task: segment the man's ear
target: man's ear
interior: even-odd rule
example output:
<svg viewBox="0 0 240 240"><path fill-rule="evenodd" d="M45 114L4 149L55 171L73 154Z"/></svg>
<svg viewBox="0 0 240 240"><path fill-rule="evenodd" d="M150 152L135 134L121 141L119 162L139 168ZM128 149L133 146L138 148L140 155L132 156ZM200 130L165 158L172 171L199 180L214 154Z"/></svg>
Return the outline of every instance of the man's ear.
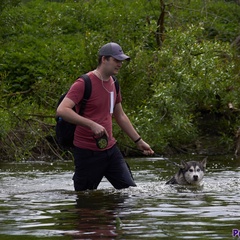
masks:
<svg viewBox="0 0 240 240"><path fill-rule="evenodd" d="M102 56L102 62L104 62L109 61L110 57L108 56Z"/></svg>

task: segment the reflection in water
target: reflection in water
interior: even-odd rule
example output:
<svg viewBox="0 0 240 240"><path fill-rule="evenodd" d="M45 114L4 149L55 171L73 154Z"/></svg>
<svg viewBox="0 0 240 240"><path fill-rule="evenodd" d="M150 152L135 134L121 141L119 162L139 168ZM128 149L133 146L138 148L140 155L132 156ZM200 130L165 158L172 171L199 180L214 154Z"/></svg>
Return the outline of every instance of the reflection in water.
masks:
<svg viewBox="0 0 240 240"><path fill-rule="evenodd" d="M81 237L84 239L111 239L117 236L120 225L120 220L118 216L118 212L124 201L126 194L122 194L119 192L112 193L101 191L94 191L84 192L78 193L76 201L76 225L77 231L71 232L66 233L66 235L70 235L74 237Z"/></svg>
<svg viewBox="0 0 240 240"><path fill-rule="evenodd" d="M71 239L176 239L232 239L232 229L240 229L239 221L240 217L239 205L240 199L240 167L239 160L222 156L222 157L208 157L207 171L204 177L203 187L199 188L166 185L165 183L176 171L176 167L170 165L160 158L129 159L137 187L121 190L114 190L108 182L103 180L100 185L98 190L75 193L73 190L72 180L73 167L72 162L7 163L1 164L0 177L0 239L28 240L43 239L62 239L66 240ZM178 162L183 159L173 159Z"/></svg>

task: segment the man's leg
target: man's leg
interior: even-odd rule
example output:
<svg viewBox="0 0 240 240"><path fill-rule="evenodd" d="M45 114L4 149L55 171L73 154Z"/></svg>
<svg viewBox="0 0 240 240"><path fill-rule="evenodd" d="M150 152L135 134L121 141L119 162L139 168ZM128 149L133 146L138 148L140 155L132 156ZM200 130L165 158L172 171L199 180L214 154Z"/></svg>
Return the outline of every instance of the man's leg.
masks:
<svg viewBox="0 0 240 240"><path fill-rule="evenodd" d="M80 191L97 189L98 186L102 179L104 175L104 171L106 167L106 164L104 160L101 156L101 152L98 152L84 149L76 148L75 147L74 154L75 172L73 178L75 191Z"/></svg>
<svg viewBox="0 0 240 240"><path fill-rule="evenodd" d="M107 169L105 173L105 176L108 180L116 189L120 189L127 188L131 186L136 186L136 185L132 177L131 171L129 167L123 157L123 156L117 146L115 146L109 150L107 150L108 156L108 165Z"/></svg>

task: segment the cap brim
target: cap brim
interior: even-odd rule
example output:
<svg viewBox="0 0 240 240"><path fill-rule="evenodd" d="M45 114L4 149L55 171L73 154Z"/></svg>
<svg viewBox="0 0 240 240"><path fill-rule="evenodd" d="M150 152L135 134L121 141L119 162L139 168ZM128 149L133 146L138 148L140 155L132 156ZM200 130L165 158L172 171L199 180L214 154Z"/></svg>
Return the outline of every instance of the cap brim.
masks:
<svg viewBox="0 0 240 240"><path fill-rule="evenodd" d="M130 60L130 57L124 54L119 54L121 55L117 55L111 56L114 58L120 61L126 60Z"/></svg>

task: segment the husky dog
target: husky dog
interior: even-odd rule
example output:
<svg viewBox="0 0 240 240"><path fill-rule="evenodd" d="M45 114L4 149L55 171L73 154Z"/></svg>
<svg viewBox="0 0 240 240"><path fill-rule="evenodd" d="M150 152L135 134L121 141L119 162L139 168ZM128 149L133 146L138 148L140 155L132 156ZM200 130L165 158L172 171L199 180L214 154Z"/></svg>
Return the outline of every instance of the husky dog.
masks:
<svg viewBox="0 0 240 240"><path fill-rule="evenodd" d="M206 169L207 157L200 162L196 161L188 161L190 162L181 161L181 165L179 170L170 180L165 183L167 184L171 184L190 185L199 185L202 180L204 176L205 170Z"/></svg>

